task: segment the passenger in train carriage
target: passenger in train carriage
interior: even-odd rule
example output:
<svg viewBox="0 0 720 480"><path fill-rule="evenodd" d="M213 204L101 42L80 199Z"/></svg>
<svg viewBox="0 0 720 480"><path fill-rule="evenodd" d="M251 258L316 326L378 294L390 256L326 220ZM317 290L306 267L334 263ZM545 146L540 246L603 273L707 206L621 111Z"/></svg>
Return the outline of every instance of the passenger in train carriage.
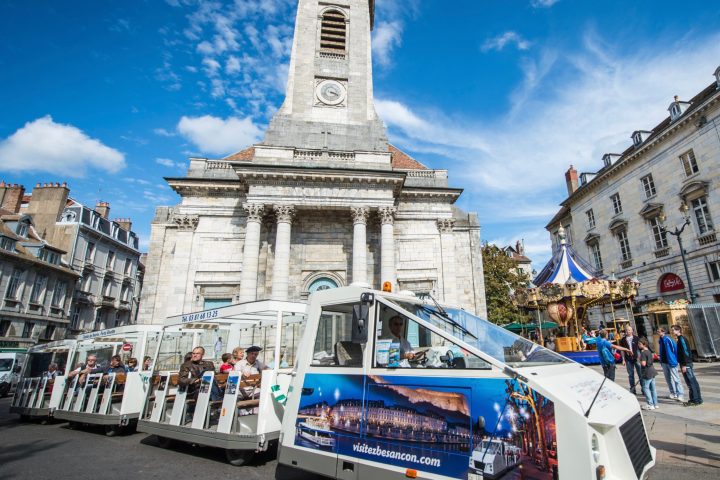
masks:
<svg viewBox="0 0 720 480"><path fill-rule="evenodd" d="M48 367L48 371L43 376L51 381L54 381L56 377L60 373L58 369L58 365L55 363L50 363Z"/></svg>
<svg viewBox="0 0 720 480"><path fill-rule="evenodd" d="M211 371L215 371L214 363L202 359L205 353L204 347L198 346L193 349L191 353L191 358L183 363L179 371L178 378L178 383L187 388L187 399L193 399L197 398L202 377L205 372ZM210 400L222 400L222 393L215 381L213 381L210 398Z"/></svg>
<svg viewBox="0 0 720 480"><path fill-rule="evenodd" d="M247 358L243 359L236 363L235 369L241 371L243 377L247 377L251 375L256 375L260 373L260 371L268 369L268 368L264 363L257 359L258 355L262 348L257 346L252 346L245 350Z"/></svg>
<svg viewBox="0 0 720 480"><path fill-rule="evenodd" d="M240 371L239 363L245 358L245 350L241 347L237 346L239 347L234 348L232 352L234 370L236 371Z"/></svg>
<svg viewBox="0 0 720 480"><path fill-rule="evenodd" d="M97 366L97 356L91 353L86 356L85 364L81 363L82 362L78 363L75 369L68 373L68 379L73 379L75 376L80 375L78 379L78 385L83 385L88 374L90 374Z"/></svg>
<svg viewBox="0 0 720 480"><path fill-rule="evenodd" d="M221 358L223 362L219 368L219 373L227 373L233 370L234 366L234 362L232 354L228 353L224 353Z"/></svg>
<svg viewBox="0 0 720 480"><path fill-rule="evenodd" d="M128 359L126 368L128 373L129 372L137 372L138 370L138 361L136 358L132 357Z"/></svg>
<svg viewBox="0 0 720 480"><path fill-rule="evenodd" d="M149 356L145 356L143 361L143 365L142 369L145 371L150 370L152 370L152 358Z"/></svg>
<svg viewBox="0 0 720 480"><path fill-rule="evenodd" d="M106 375L112 373L118 374L121 373L126 373L126 370L119 355L113 355L110 359L109 364L105 367L98 367L92 370L91 373L102 373Z"/></svg>

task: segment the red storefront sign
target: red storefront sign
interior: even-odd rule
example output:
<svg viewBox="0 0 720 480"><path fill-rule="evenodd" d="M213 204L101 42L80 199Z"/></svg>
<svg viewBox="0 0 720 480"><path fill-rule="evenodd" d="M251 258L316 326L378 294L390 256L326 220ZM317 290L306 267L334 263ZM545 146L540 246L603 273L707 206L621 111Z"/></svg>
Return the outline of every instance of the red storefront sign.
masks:
<svg viewBox="0 0 720 480"><path fill-rule="evenodd" d="M685 286L683 280L678 276L672 273L667 273L661 278L660 285L660 292L663 293L671 292L675 291L684 290Z"/></svg>

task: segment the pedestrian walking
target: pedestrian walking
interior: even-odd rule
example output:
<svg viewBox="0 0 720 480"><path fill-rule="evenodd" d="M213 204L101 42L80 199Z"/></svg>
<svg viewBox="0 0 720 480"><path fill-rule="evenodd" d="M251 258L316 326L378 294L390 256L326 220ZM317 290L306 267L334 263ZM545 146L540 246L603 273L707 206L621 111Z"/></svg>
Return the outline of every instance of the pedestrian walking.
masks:
<svg viewBox="0 0 720 480"><path fill-rule="evenodd" d="M630 352L627 348L613 344L607 340L607 331L601 330L599 333L599 337L596 342L597 349L600 361L605 377L613 381L615 380L615 374L616 368L614 355L612 351L613 349Z"/></svg>
<svg viewBox="0 0 720 480"><path fill-rule="evenodd" d="M638 361L638 355L639 351L638 346L638 337L634 335L633 327L628 325L626 328L626 335L620 341L620 345L626 349L622 355L622 364L627 368L629 383L629 389L633 394L637 395L636 385L640 382L640 365ZM638 379L636 382L635 375L637 373Z"/></svg>
<svg viewBox="0 0 720 480"><path fill-rule="evenodd" d="M679 366L677 358L677 347L674 341L668 333L666 328L662 327L658 328L659 340L659 359L667 385L670 391L669 398L677 401L684 402L684 390L680 378Z"/></svg>
<svg viewBox="0 0 720 480"><path fill-rule="evenodd" d="M638 341L640 353L638 360L640 364L641 368L640 380L647 404L645 407L646 410L651 410L659 408L656 389L655 378L657 374L653 364L653 353L650 351L647 339L643 338Z"/></svg>
<svg viewBox="0 0 720 480"><path fill-rule="evenodd" d="M700 387L694 372L691 349L687 340L682 334L682 327L679 325L672 325L672 332L676 339L677 343L677 356L679 365L688 389L689 395L688 401L683 403L684 406L694 406L701 405L703 402L701 395Z"/></svg>

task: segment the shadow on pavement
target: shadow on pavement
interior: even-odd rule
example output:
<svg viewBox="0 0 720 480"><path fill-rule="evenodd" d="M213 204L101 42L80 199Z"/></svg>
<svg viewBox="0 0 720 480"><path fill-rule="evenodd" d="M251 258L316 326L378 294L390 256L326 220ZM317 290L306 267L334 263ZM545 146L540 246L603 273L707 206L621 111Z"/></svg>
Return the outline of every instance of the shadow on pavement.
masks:
<svg viewBox="0 0 720 480"><path fill-rule="evenodd" d="M141 444L175 452L180 454L184 454L219 462L224 464L230 466L226 459L224 449L211 447L196 445L180 441L173 441L171 446L167 448L163 448L158 441L158 437L154 435L148 435L140 441ZM252 459L242 466L244 467L260 467L275 460L277 456L277 444L272 444L267 451L255 454Z"/></svg>
<svg viewBox="0 0 720 480"><path fill-rule="evenodd" d="M667 442L655 439L652 443L655 448L668 452L675 458L683 462L693 463L707 467L720 468L720 454L716 451L712 451L696 446L687 446L682 444ZM686 457L689 456L711 460L706 464ZM687 434L697 436L697 434L691 434Z"/></svg>
<svg viewBox="0 0 720 480"><path fill-rule="evenodd" d="M4 446L0 451L0 465L6 466L11 463L20 460L25 461L38 454L43 455L49 451L63 444L63 442L33 441L29 442ZM6 470L2 474L2 478L10 478Z"/></svg>

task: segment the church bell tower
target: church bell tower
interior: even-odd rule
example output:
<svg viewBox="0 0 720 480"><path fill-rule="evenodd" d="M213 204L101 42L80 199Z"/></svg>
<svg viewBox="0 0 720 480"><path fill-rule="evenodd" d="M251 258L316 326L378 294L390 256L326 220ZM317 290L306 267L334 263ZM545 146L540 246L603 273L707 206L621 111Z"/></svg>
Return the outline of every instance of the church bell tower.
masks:
<svg viewBox="0 0 720 480"><path fill-rule="evenodd" d="M371 38L374 16L374 0L299 0L285 101L271 121L263 141L256 149L256 160L279 153L277 149L302 149L310 157L320 162L324 152L356 152L370 164L389 163L387 136L383 125L376 113L373 100Z"/></svg>

